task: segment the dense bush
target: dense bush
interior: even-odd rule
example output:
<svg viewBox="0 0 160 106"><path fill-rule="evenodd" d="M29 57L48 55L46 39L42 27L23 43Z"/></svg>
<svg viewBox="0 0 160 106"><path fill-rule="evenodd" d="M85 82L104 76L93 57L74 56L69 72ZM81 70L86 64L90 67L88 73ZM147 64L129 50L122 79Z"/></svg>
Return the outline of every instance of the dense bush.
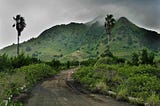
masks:
<svg viewBox="0 0 160 106"><path fill-rule="evenodd" d="M47 62L47 64L51 66L51 67L55 69L59 69L61 65L62 65L60 61L58 60L53 59L51 62Z"/></svg>
<svg viewBox="0 0 160 106"><path fill-rule="evenodd" d="M153 52L149 53L148 52L146 49L144 49L139 53L133 53L132 55L131 64L134 65L144 64L148 64L153 65L154 63L155 54Z"/></svg>
<svg viewBox="0 0 160 106"><path fill-rule="evenodd" d="M101 54L101 57L114 57L112 52L110 50L109 46L106 47L108 48L104 51L105 52Z"/></svg>
<svg viewBox="0 0 160 106"><path fill-rule="evenodd" d="M125 63L125 59L124 58L112 57L105 57L103 58L99 58L96 63L95 65L106 64L106 65L108 64L112 65L110 64L121 64Z"/></svg>
<svg viewBox="0 0 160 106"><path fill-rule="evenodd" d="M25 56L23 53L15 57L11 58L11 64L13 68L21 68L19 67L30 65L28 64L41 63L39 62L41 61L36 58L32 58L28 56Z"/></svg>
<svg viewBox="0 0 160 106"><path fill-rule="evenodd" d="M13 69L12 73L2 73L1 71L0 76L1 80L0 87L0 104L1 104L3 100L8 100L8 102L12 105L14 104L16 106L20 104L21 106L22 104L18 102L19 103L12 103L12 99L16 96L20 95L22 92L26 92L29 89L36 83L41 80L45 78L56 74L57 72L49 66L43 63L39 64L34 64L26 66L20 67L22 68Z"/></svg>
<svg viewBox="0 0 160 106"><path fill-rule="evenodd" d="M0 72L5 71L7 71L12 68L12 62L11 61L6 54L2 54L4 55L0 55Z"/></svg>
<svg viewBox="0 0 160 106"><path fill-rule="evenodd" d="M115 70L115 67L111 66L108 66L103 65L99 66L95 66L94 68L92 67L84 67L78 70L74 75L75 80L80 82L82 84L87 87L94 92L95 91L97 91L97 89L101 89L103 92L104 94L104 88L107 89L114 90L113 87L114 85L114 87L118 85L121 80L121 79L118 75ZM103 88L102 86L103 84Z"/></svg>
<svg viewBox="0 0 160 106"><path fill-rule="evenodd" d="M152 93L152 95L148 97L147 102L148 103L152 106L159 106L160 104L160 100L159 96L155 93Z"/></svg>
<svg viewBox="0 0 160 106"><path fill-rule="evenodd" d="M0 79L1 77L0 86L0 105L5 105L4 100L6 100L9 104L7 105L18 106L22 106L22 103L14 101L14 97L16 97L20 95L22 93L26 92L35 84L39 81L47 77L55 75L58 71L54 71L60 69L61 69L62 65L59 61L55 60L52 61L47 63L43 63L39 60L36 58L32 58L28 56L25 56L23 53L19 55L11 58L6 55L7 54L0 55Z"/></svg>
<svg viewBox="0 0 160 106"><path fill-rule="evenodd" d="M89 60L85 60L81 62L81 65L88 66L92 66L96 63L97 59L87 59Z"/></svg>
<svg viewBox="0 0 160 106"><path fill-rule="evenodd" d="M5 71L5 72L11 70L11 69L20 68L20 67L30 65L28 64L40 63L41 61L36 58L32 58L28 56L25 56L23 53L19 55L14 57L9 58L6 54L0 55L0 72Z"/></svg>
<svg viewBox="0 0 160 106"><path fill-rule="evenodd" d="M38 81L45 78L45 77L49 77L49 76L57 74L56 73L56 71L54 70L49 66L43 63L39 64L35 64L27 66L25 66L21 68L17 69L17 71L21 71L25 72L25 79L27 82L27 83L31 85L36 83Z"/></svg>
<svg viewBox="0 0 160 106"><path fill-rule="evenodd" d="M127 78L131 77L135 75L142 75L147 74L152 76L156 76L160 78L160 67L154 67L150 65L142 65L136 66L124 65L123 67L119 67L118 70L122 77L126 79Z"/></svg>
<svg viewBox="0 0 160 106"><path fill-rule="evenodd" d="M82 67L75 75L74 77L76 81L77 80L84 84L88 85L92 83L92 79L89 78L94 76L93 75L92 67Z"/></svg>
<svg viewBox="0 0 160 106"><path fill-rule="evenodd" d="M160 67L156 67L149 65L143 65L135 66L120 64L122 65L116 65L96 64L96 65L88 67L83 67L79 69L75 74L74 72L74 77L75 81L76 81L83 85L88 89L94 92L105 93L109 90L116 92L117 92L117 99L120 100L125 100L129 99L126 97L131 96L137 98L139 98L139 103L144 102L149 102L153 104L156 102L156 104L159 103L160 91ZM153 103L150 101L154 100L155 102ZM157 95L153 95L154 92Z"/></svg>
<svg viewBox="0 0 160 106"><path fill-rule="evenodd" d="M132 77L129 77L125 82L123 86L128 90L128 94L131 96L140 98L141 96L144 100L148 99L145 97L149 97L154 91L156 94L160 94L160 82L158 78L154 76L144 75L136 75Z"/></svg>

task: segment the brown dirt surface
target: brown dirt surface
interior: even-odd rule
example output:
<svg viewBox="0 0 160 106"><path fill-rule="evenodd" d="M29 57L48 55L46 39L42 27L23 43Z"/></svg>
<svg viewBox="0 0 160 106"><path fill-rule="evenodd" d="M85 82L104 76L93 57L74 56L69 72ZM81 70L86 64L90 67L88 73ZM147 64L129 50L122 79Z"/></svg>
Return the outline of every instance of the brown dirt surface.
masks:
<svg viewBox="0 0 160 106"><path fill-rule="evenodd" d="M33 88L31 92L31 96L27 101L25 104L27 106L133 106L133 105L126 103L116 101L111 98L107 96L94 94L85 94L80 92L67 84L66 85L66 81L72 80L71 74L76 70L72 69L69 69L71 70L65 70L60 73L54 77L42 82Z"/></svg>

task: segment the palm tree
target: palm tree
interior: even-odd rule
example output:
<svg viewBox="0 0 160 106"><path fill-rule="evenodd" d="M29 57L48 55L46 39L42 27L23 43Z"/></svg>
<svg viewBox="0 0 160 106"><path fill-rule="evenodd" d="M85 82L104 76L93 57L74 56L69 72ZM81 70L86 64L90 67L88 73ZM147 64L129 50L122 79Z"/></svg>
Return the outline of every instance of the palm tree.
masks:
<svg viewBox="0 0 160 106"><path fill-rule="evenodd" d="M115 23L115 19L114 19L112 14L108 14L105 18L105 26L106 32L108 36L108 46L109 48L109 43L112 29L114 27Z"/></svg>
<svg viewBox="0 0 160 106"><path fill-rule="evenodd" d="M17 16L12 18L17 22L14 24L13 25L14 28L16 25L17 35L18 33L17 40L18 38L17 43L18 41L17 48L17 55L19 55L19 38L21 35L21 33L26 26L26 24L23 16L22 18L20 15L15 15Z"/></svg>

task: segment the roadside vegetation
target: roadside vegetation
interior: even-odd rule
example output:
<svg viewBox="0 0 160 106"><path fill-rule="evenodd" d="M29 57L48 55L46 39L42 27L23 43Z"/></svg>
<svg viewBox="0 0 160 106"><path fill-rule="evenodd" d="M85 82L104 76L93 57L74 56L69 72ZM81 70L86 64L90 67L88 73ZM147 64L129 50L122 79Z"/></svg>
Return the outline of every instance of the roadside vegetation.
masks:
<svg viewBox="0 0 160 106"><path fill-rule="evenodd" d="M0 106L23 106L23 101L24 99L27 95L32 87L40 81L46 78L53 76L61 70L67 68L66 64L64 62L63 64L56 60L52 60L51 62L43 62L39 60L36 58L32 58L23 54L21 54L15 57L9 57L5 54L1 55L0 56L0 80Z"/></svg>
<svg viewBox="0 0 160 106"><path fill-rule="evenodd" d="M107 53L104 57L100 57L94 65L88 66L84 66L78 69L78 71L74 73L73 77L74 77L76 83L80 84L83 88L88 90L94 93L99 93L113 96L115 98L118 100L131 102L135 104L142 104L146 103L150 105L151 106L159 106L160 104L160 66L154 60L154 55L153 53L149 53L146 49L144 49L139 53L133 53L132 57L133 58L129 61L112 56L114 55L109 55L108 57Z"/></svg>

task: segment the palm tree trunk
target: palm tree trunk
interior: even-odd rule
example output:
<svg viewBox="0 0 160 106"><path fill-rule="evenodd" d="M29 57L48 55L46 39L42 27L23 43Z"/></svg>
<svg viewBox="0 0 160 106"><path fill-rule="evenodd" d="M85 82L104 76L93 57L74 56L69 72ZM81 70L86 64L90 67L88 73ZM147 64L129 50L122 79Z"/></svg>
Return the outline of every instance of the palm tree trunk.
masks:
<svg viewBox="0 0 160 106"><path fill-rule="evenodd" d="M17 42L17 57L19 54L19 39L20 33L18 31Z"/></svg>
<svg viewBox="0 0 160 106"><path fill-rule="evenodd" d="M110 34L108 34L108 47L109 45Z"/></svg>

